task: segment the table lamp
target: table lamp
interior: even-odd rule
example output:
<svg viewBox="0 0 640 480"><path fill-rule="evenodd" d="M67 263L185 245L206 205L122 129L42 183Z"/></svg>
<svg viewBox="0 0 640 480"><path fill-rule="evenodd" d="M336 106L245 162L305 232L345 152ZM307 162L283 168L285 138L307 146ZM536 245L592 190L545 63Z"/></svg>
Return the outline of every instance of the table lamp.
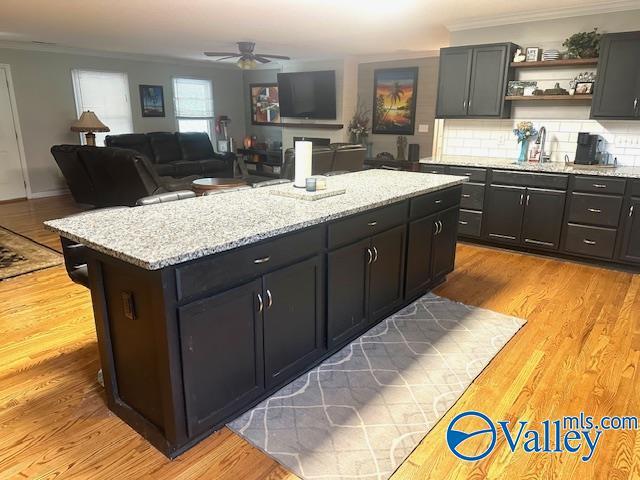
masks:
<svg viewBox="0 0 640 480"><path fill-rule="evenodd" d="M84 111L76 122L71 125L70 129L74 132L85 132L86 144L91 146L95 146L95 136L94 132L108 132L111 130L100 121L93 111Z"/></svg>

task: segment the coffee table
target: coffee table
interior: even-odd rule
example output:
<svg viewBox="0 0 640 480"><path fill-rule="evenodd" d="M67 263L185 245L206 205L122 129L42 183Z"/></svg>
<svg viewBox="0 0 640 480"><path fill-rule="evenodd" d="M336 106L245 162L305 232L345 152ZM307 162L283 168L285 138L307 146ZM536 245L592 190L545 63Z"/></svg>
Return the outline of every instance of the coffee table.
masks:
<svg viewBox="0 0 640 480"><path fill-rule="evenodd" d="M192 181L192 190L199 196L205 195L209 192L213 191L230 189L248 185L246 181L242 179L232 178L202 178Z"/></svg>

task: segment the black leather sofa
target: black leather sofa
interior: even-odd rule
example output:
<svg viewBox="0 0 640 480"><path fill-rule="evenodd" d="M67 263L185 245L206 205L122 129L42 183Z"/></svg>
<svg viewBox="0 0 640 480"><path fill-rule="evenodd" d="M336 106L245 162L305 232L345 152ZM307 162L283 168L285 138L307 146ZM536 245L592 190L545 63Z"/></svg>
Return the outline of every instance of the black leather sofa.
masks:
<svg viewBox="0 0 640 480"><path fill-rule="evenodd" d="M190 189L192 181L201 175L195 175L181 178L163 177L158 175L146 156L136 151L129 149L72 145L59 145L51 147L51 152L66 180L73 197L76 202L97 207L134 206L140 198L162 193Z"/></svg>
<svg viewBox="0 0 640 480"><path fill-rule="evenodd" d="M155 132L143 134L106 135L105 142L106 147L114 147L132 149L146 156L150 161L158 175L163 176L181 177L193 175L228 178L233 177L235 156L231 154L219 154L215 153L208 135L203 132L174 133L170 132Z"/></svg>
<svg viewBox="0 0 640 480"><path fill-rule="evenodd" d="M313 147L312 154L312 175L323 175L330 174L334 172L351 172L363 170L366 156L366 148L355 144L341 144L333 146L323 146ZM295 149L286 149L282 172L283 178L293 179L295 175Z"/></svg>

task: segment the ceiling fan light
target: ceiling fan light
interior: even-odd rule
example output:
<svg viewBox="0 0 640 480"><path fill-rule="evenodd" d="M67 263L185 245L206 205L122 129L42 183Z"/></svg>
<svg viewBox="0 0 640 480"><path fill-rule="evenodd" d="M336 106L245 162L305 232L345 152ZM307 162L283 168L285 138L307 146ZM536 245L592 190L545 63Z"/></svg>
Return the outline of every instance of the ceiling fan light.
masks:
<svg viewBox="0 0 640 480"><path fill-rule="evenodd" d="M254 59L248 58L240 58L237 62L238 67L242 69L252 69L256 68L257 64L257 63Z"/></svg>

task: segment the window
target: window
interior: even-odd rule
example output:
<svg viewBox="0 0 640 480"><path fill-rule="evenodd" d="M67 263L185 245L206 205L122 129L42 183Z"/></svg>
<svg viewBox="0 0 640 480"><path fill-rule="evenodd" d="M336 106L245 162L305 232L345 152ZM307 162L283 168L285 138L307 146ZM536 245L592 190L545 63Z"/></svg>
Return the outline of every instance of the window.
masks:
<svg viewBox="0 0 640 480"><path fill-rule="evenodd" d="M174 99L176 115L179 132L206 132L210 137L212 136L213 110L212 86L211 81L198 79L186 78L174 78Z"/></svg>
<svg viewBox="0 0 640 480"><path fill-rule="evenodd" d="M105 136L109 134L120 134L133 132L132 116L130 103L128 78L125 73L81 70L72 70L72 76L74 92L78 117L86 110L92 110L102 122L110 128L110 133L96 133L96 145L103 146ZM80 134L81 142L85 144L85 135Z"/></svg>

